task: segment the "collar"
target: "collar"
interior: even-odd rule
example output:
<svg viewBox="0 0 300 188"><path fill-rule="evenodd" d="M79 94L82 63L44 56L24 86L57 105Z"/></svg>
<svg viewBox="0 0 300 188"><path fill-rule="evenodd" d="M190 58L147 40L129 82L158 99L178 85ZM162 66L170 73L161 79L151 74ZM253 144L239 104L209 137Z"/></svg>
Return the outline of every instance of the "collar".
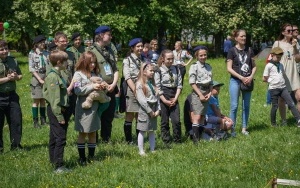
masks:
<svg viewBox="0 0 300 188"><path fill-rule="evenodd" d="M197 64L199 64L201 68L206 67L206 63L202 63L199 61L197 61Z"/></svg>

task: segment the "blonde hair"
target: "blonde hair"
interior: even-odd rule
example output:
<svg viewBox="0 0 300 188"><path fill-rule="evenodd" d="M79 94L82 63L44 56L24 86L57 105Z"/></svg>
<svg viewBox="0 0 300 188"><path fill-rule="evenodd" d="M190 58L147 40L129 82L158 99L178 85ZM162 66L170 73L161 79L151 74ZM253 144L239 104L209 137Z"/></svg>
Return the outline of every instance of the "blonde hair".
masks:
<svg viewBox="0 0 300 188"><path fill-rule="evenodd" d="M147 84L146 81L148 80L144 73L146 69L147 71L150 67L154 67L154 65L150 63L143 63L140 69L140 73L139 71L137 82L139 82L142 86L143 93L146 95L148 94L146 84ZM152 83L155 87L155 83L153 82ZM135 90L134 92L136 92Z"/></svg>

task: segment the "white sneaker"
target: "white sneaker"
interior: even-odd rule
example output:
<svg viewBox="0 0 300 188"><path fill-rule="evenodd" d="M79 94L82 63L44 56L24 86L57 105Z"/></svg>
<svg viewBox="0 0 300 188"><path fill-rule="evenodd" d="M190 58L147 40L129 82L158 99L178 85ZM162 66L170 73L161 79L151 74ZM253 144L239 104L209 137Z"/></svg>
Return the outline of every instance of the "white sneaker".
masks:
<svg viewBox="0 0 300 188"><path fill-rule="evenodd" d="M65 173L68 172L72 171L64 166L60 166L62 167L58 167L54 172L57 174Z"/></svg>
<svg viewBox="0 0 300 188"><path fill-rule="evenodd" d="M144 152L139 152L139 155L143 157L148 155Z"/></svg>
<svg viewBox="0 0 300 188"><path fill-rule="evenodd" d="M247 131L242 131L242 134L248 136L249 134L249 132Z"/></svg>

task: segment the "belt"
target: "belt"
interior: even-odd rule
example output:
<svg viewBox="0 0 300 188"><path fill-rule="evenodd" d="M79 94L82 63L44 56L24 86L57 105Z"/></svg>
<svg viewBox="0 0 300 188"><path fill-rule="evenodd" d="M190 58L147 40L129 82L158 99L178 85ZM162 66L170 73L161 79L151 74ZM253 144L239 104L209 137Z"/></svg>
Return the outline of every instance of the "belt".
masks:
<svg viewBox="0 0 300 188"><path fill-rule="evenodd" d="M36 72L43 74L47 73L46 72L46 70L37 70Z"/></svg>
<svg viewBox="0 0 300 188"><path fill-rule="evenodd" d="M16 91L14 90L12 91L4 92L0 92L0 96L5 97L9 96L16 93Z"/></svg>

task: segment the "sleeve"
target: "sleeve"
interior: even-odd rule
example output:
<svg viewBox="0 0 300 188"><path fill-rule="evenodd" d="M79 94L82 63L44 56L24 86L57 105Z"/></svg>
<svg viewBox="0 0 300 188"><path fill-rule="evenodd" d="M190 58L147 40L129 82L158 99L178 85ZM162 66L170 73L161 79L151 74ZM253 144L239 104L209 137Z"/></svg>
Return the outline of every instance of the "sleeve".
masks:
<svg viewBox="0 0 300 188"><path fill-rule="evenodd" d="M195 84L196 82L197 75L196 74L196 68L197 64L193 64L190 66L189 73L189 84Z"/></svg>
<svg viewBox="0 0 300 188"><path fill-rule="evenodd" d="M91 92L93 91L93 85L91 84L85 84L81 81L83 81L83 79L80 73L79 72L75 72L74 77L73 75L74 89L75 94L79 96L83 96L87 95Z"/></svg>
<svg viewBox="0 0 300 188"><path fill-rule="evenodd" d="M229 59L233 61L234 59L234 49L232 49L235 47L230 48L228 52L226 60L227 59L228 60Z"/></svg>
<svg viewBox="0 0 300 188"><path fill-rule="evenodd" d="M263 76L269 76L269 71L270 69L269 62L265 67L264 69Z"/></svg>
<svg viewBox="0 0 300 188"><path fill-rule="evenodd" d="M125 79L126 80L130 79L131 78L129 64L129 59L127 58L126 57L123 61L123 76Z"/></svg>
<svg viewBox="0 0 300 188"><path fill-rule="evenodd" d="M177 89L182 89L182 78L181 74L179 70L176 66L174 66L176 70L177 74L177 83L178 81L177 85Z"/></svg>
<svg viewBox="0 0 300 188"><path fill-rule="evenodd" d="M154 81L158 91L158 95L162 95L163 93L162 89L161 88L162 84L161 86L161 72L160 67L158 71L155 71L154 77Z"/></svg>
<svg viewBox="0 0 300 188"><path fill-rule="evenodd" d="M47 100L51 107L53 113L56 117L59 122L62 121L64 121L64 119L63 115L61 111L60 98L60 90L61 90L59 82L56 76L52 76L50 73L50 76L48 75L45 80L45 84L44 84L46 88L45 87L44 92L46 89L47 94L46 92L45 99Z"/></svg>
<svg viewBox="0 0 300 188"><path fill-rule="evenodd" d="M142 86L141 84L137 83L136 88L136 98L139 103L141 107L142 108L148 113L152 112L152 110L149 105L148 106L147 100L143 91Z"/></svg>
<svg viewBox="0 0 300 188"><path fill-rule="evenodd" d="M35 70L33 67L33 62L34 64L33 59L34 54L30 52L28 58L29 68L29 72L34 72Z"/></svg>
<svg viewBox="0 0 300 188"><path fill-rule="evenodd" d="M188 59L192 59L194 57L190 54L189 53L189 52L185 50L185 57Z"/></svg>

